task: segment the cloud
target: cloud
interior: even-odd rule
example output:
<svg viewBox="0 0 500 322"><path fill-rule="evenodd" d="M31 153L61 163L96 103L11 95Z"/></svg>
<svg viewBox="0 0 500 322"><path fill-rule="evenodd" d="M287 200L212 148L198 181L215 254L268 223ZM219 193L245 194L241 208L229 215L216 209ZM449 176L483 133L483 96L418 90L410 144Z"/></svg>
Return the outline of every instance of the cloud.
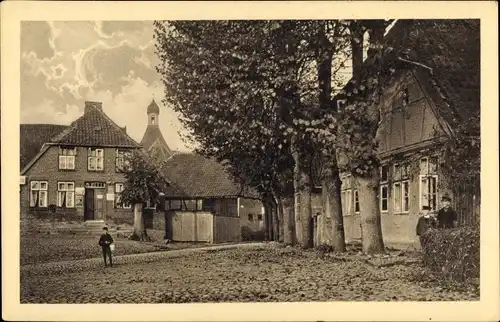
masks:
<svg viewBox="0 0 500 322"><path fill-rule="evenodd" d="M52 32L50 26L47 22L39 21L28 21L21 23L21 52L25 52L27 53L32 52L37 58L42 59L51 58L55 53L49 42L50 37Z"/></svg>
<svg viewBox="0 0 500 322"><path fill-rule="evenodd" d="M164 92L159 77L154 69L157 59L154 53L153 27L152 22L98 22L82 21L58 22L23 23L22 32L21 76L21 123L46 123L69 124L83 113L84 100L102 101L106 113L121 126L127 126L127 130L132 137L138 141L142 139L147 122L146 109L154 96L159 105ZM177 132L183 131L177 116L171 108L161 107L160 126L167 142L174 149L187 150Z"/></svg>

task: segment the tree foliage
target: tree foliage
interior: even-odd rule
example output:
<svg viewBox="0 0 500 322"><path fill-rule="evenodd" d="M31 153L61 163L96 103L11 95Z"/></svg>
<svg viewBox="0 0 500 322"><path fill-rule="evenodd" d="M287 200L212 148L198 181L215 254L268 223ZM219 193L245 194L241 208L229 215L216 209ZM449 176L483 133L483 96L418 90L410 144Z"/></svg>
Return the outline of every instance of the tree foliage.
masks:
<svg viewBox="0 0 500 322"><path fill-rule="evenodd" d="M149 201L156 205L160 199L160 194L165 192L168 186L168 183L166 179L160 172L159 168L146 153L140 150L136 150L127 154L125 157L125 163L126 165L123 170L125 180L123 192L121 194L121 203L131 205L140 204L144 205Z"/></svg>
<svg viewBox="0 0 500 322"><path fill-rule="evenodd" d="M308 21L176 21L172 22L155 22L156 52L162 62L157 68L166 87L166 102L182 115L182 122L190 131L191 137L199 143L197 152L226 162L235 177L264 191L282 192L291 191L283 182L291 182L291 172L286 170L293 164L290 151L291 136L295 135L305 149L311 148L317 137L331 135L332 127L324 126L325 122L334 121L318 108L318 89L314 65L319 45L316 37L318 28L326 28L326 22ZM283 99L293 86L298 98L283 111ZM337 29L334 33L335 22L329 22L329 35L337 37L330 42L337 43L344 41ZM337 51L345 50L346 46L339 45ZM312 151L304 151L305 154L311 155Z"/></svg>

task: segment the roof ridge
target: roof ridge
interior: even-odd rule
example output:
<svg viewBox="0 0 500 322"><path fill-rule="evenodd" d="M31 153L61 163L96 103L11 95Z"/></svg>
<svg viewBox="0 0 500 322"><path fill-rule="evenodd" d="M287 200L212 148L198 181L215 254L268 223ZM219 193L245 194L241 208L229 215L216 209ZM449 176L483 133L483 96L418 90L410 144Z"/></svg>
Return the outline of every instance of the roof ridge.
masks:
<svg viewBox="0 0 500 322"><path fill-rule="evenodd" d="M131 137L127 134L125 130L113 121L103 110L99 109L96 109L109 121L110 121L113 126L114 126L131 140L138 146L140 146L141 145L137 142Z"/></svg>

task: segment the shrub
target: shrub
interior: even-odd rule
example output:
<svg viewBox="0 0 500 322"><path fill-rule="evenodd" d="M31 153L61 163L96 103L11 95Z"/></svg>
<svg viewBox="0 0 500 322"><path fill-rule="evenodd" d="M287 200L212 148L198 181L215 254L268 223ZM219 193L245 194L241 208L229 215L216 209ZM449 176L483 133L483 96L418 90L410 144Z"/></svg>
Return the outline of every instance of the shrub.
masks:
<svg viewBox="0 0 500 322"><path fill-rule="evenodd" d="M242 241L261 241L265 240L265 234L263 230L254 231L249 228L245 226L244 226L242 227L241 228L241 237Z"/></svg>
<svg viewBox="0 0 500 322"><path fill-rule="evenodd" d="M479 227L462 227L451 229L432 229L426 232L423 236L423 244L424 264L429 268L437 273L444 279L465 282L479 277L480 255L480 232Z"/></svg>

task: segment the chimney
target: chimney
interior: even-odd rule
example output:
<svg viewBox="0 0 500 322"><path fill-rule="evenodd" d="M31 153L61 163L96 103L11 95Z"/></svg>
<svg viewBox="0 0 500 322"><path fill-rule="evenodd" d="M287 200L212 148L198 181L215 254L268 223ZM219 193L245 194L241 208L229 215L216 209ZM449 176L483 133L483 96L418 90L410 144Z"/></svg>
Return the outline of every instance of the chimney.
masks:
<svg viewBox="0 0 500 322"><path fill-rule="evenodd" d="M122 128L125 133L126 133L126 131L127 127L125 126Z"/></svg>
<svg viewBox="0 0 500 322"><path fill-rule="evenodd" d="M102 102L86 101L85 100L85 105L84 114L88 113L90 110L94 108L99 110L103 113Z"/></svg>

